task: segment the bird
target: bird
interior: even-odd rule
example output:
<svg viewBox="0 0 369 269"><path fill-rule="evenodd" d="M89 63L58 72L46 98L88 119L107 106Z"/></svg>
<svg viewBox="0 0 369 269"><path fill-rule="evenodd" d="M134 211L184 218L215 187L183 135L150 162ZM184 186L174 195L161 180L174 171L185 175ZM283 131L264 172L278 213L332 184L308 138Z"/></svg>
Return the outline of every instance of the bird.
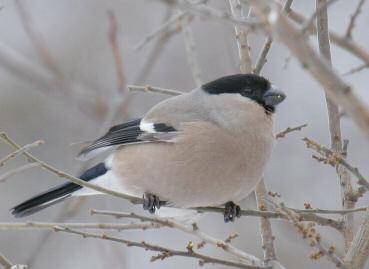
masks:
<svg viewBox="0 0 369 269"><path fill-rule="evenodd" d="M129 121L112 127L102 136L81 150L77 158L86 160L106 150L114 150L106 159L85 171L79 179L134 196L143 198L143 208L151 213L155 213L163 204L185 209L208 206L224 206L224 221L229 222L240 216L239 202L251 193L261 179L267 163L271 155L275 138L273 131L274 115L277 107L287 96L265 77L255 74L235 74L218 78L186 93L169 98L155 105L141 118ZM93 191L71 182L68 182L40 194L12 208L11 213L16 217L24 217L37 212L68 197L95 194Z"/></svg>

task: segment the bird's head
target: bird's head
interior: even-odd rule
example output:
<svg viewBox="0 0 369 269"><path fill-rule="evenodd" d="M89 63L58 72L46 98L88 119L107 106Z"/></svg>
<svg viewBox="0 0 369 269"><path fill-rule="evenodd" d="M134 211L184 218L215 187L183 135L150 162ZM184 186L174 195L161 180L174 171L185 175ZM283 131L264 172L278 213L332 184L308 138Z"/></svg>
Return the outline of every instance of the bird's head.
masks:
<svg viewBox="0 0 369 269"><path fill-rule="evenodd" d="M203 90L210 94L238 94L246 98L248 98L254 101L263 107L268 114L275 112L275 107L283 101L287 97L284 93L272 84L265 78L261 76L253 74L237 74L220 78L205 84L202 87Z"/></svg>

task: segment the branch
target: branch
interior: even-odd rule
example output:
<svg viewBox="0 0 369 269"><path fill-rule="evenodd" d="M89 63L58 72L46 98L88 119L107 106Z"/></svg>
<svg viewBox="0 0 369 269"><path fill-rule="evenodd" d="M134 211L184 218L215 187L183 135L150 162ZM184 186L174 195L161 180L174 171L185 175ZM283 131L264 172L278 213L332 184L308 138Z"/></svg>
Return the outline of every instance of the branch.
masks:
<svg viewBox="0 0 369 269"><path fill-rule="evenodd" d="M187 60L189 67L190 67L193 79L194 80L197 87L199 87L203 84L202 81L201 76L200 65L196 56L196 47L194 37L191 26L190 25L190 19L188 15L184 16L180 19L182 27L182 33L183 33L186 52Z"/></svg>
<svg viewBox="0 0 369 269"><path fill-rule="evenodd" d="M184 92L179 91L175 90L161 88L157 87L153 87L148 85L145 86L131 85L126 86L128 87L129 91L135 91L153 93L157 93L171 96L175 96L183 94Z"/></svg>
<svg viewBox="0 0 369 269"><path fill-rule="evenodd" d="M141 202L142 204L142 199L122 193L118 192L93 184L87 182L61 171L46 163L38 159L32 155L26 152L21 153L26 157L29 162L34 163L38 163L41 167L50 172L58 176L58 177L66 179L74 183L84 187L89 188L102 193L108 194L112 196L128 200L134 203ZM4 133L0 133L0 137L2 140L16 149L20 149L22 148L12 140Z"/></svg>
<svg viewBox="0 0 369 269"><path fill-rule="evenodd" d="M74 104L85 114L95 119L99 118L100 114L105 112L106 108L99 97L94 95L92 91L83 84L72 81L62 80L64 81L56 80L54 74L48 69L42 67L31 62L17 51L3 43L0 42L0 66L13 75L19 80L31 85L45 95L64 100L68 100L68 104ZM67 88L71 92L73 92L73 98L68 98L65 94L61 94L59 90L61 88Z"/></svg>
<svg viewBox="0 0 369 269"><path fill-rule="evenodd" d="M24 146L19 148L10 154L5 157L1 159L0 160L0 167L5 165L6 162L14 158L15 158L20 155L27 151L40 145L44 144L44 141L42 140L38 140L30 144L28 144Z"/></svg>
<svg viewBox="0 0 369 269"><path fill-rule="evenodd" d="M369 65L369 53L368 53L361 47L351 39L349 39L344 36L342 36L332 31L329 32L331 42L332 42L343 49L352 54L362 61L368 65ZM304 24L306 20L306 18L302 15L293 10L290 10L289 14L289 18L290 18L294 21L300 24ZM317 34L317 30L315 26L313 25L312 24L309 30L309 33L315 35Z"/></svg>
<svg viewBox="0 0 369 269"><path fill-rule="evenodd" d="M26 164L11 170L1 175L0 176L0 183L3 182L4 182L9 178L15 175L23 172L27 170L35 167L39 167L41 165L37 163L29 163L27 164Z"/></svg>
<svg viewBox="0 0 369 269"><path fill-rule="evenodd" d="M21 20L22 25L32 44L41 59L44 63L45 67L52 71L56 78L60 80L64 80L63 75L54 58L53 57L49 48L41 33L35 28L31 15L27 12L28 8L25 5L25 1L15 0L15 4L16 8Z"/></svg>
<svg viewBox="0 0 369 269"><path fill-rule="evenodd" d="M185 1L183 2L175 2L177 6L181 8L182 9L190 11L191 13L199 15L208 19L212 19L229 23L245 26L252 30L259 29L260 29L263 24L260 21L251 19L252 18L246 19L242 19L236 18L232 16L228 13L212 7L208 6L204 4L199 4L195 5L188 2L189 1Z"/></svg>
<svg viewBox="0 0 369 269"><path fill-rule="evenodd" d="M332 66L329 36L328 17L327 4L328 4L327 0L316 0L318 40L320 52L327 61L330 67ZM339 108L326 94L326 100L328 112L331 143L332 150L337 153L341 153L343 151L342 144L342 139ZM351 209L355 207L355 202L349 200L348 197L352 190L351 179L350 175L344 167L339 165L335 168L339 177L339 181L341 192L342 207L345 209ZM345 249L347 249L353 239L353 229L354 223L353 214L344 215L344 220L345 224L344 227ZM327 89L326 92L331 90Z"/></svg>
<svg viewBox="0 0 369 269"><path fill-rule="evenodd" d="M276 261L277 259L275 251L274 242L275 237L273 236L272 227L270 221L266 218L261 218L260 221L260 230L262 242L262 247L264 255L264 260L266 264L270 264L271 261ZM263 178L256 187L255 192L257 204L259 210L264 211L268 209L267 204L266 206L265 201L267 194L266 188L265 186Z"/></svg>
<svg viewBox="0 0 369 269"><path fill-rule="evenodd" d="M29 268L25 265L17 264L15 265L10 262L1 252L0 255L0 265L2 265L4 269L26 269Z"/></svg>
<svg viewBox="0 0 369 269"><path fill-rule="evenodd" d="M360 172L358 168L354 167L347 162L343 157L341 154L333 152L333 151L327 148L308 138L304 138L303 140L306 144L307 148L310 148L316 151L320 154L327 158L325 161L326 163L334 166L338 164L342 165L343 166L355 176L358 180L358 184L362 186L367 190L369 190L369 183Z"/></svg>
<svg viewBox="0 0 369 269"><path fill-rule="evenodd" d="M366 215L364 220L356 234L352 243L346 254L345 259L344 257L345 264L351 268L360 269L365 268L365 264L366 264L369 257L368 252L369 254L369 207L366 212Z"/></svg>
<svg viewBox="0 0 369 269"><path fill-rule="evenodd" d="M311 46L307 43L302 33L293 26L283 14L279 14L277 10L272 10L268 16L268 20L270 24L270 31L283 43L288 47L290 51L324 88L327 94L336 104L341 105L344 110L351 116L354 121L367 136L369 139L369 111L367 107L354 93L351 87L344 82L329 66L326 61L322 60L315 52ZM254 4L257 9L262 10L263 6L261 2L255 1Z"/></svg>
<svg viewBox="0 0 369 269"><path fill-rule="evenodd" d="M1 253L0 254L0 263L4 268L5 269L12 269L10 268L14 265Z"/></svg>
<svg viewBox="0 0 369 269"><path fill-rule="evenodd" d="M327 10L329 6L336 2L338 0L326 0L321 4L317 5L316 8L315 12L311 15L309 19L308 19L303 23L301 31L304 34L311 28L314 23L316 18Z"/></svg>
<svg viewBox="0 0 369 269"><path fill-rule="evenodd" d="M266 39L256 64L253 71L255 74L259 74L267 61L267 59L266 58L269 52L272 45L273 39L271 35L269 35ZM291 9L291 7L293 0L286 0L286 1L282 9L282 11L283 13L288 14Z"/></svg>
<svg viewBox="0 0 369 269"><path fill-rule="evenodd" d="M302 124L304 125L300 125L295 127L288 127L284 130L276 134L275 137L277 139L283 138L288 134L292 132L299 131L300 131L304 128L308 126L308 124Z"/></svg>
<svg viewBox="0 0 369 269"><path fill-rule="evenodd" d="M124 230L133 230L137 229L141 230L161 228L163 226L152 222L123 224L119 223L72 223L50 222L37 222L15 223L4 223L0 222L0 230L38 230L40 229L55 230L55 227L60 227L74 229L72 228L83 229L114 230L118 232Z"/></svg>
<svg viewBox="0 0 369 269"><path fill-rule="evenodd" d="M365 0L359 0L359 2L357 6L353 15L351 15L350 21L346 31L345 37L351 39L352 39L352 33L355 26L356 19L357 19L361 12L362 7L365 2Z"/></svg>
<svg viewBox="0 0 369 269"><path fill-rule="evenodd" d="M315 229L311 226L306 226L300 222L298 214L288 209L281 203L276 206L279 206L283 212L287 214L288 218L291 222L303 236L303 239L309 240L309 246L315 247L319 250L317 253L313 253L311 256L312 259L319 259L322 255L326 256L328 260L329 260L335 264L337 268L348 269L344 264L343 260L335 253L335 248L332 246L327 248L322 241L320 234L316 233Z"/></svg>
<svg viewBox="0 0 369 269"><path fill-rule="evenodd" d="M189 13L188 11L184 12L181 12L168 20L161 25L156 29L154 30L144 38L138 43L134 46L134 50L139 50L141 49L156 37L165 33L169 31L170 27L174 24L180 21L183 17Z"/></svg>
<svg viewBox="0 0 369 269"><path fill-rule="evenodd" d="M250 49L247 38L248 38L249 30L248 28L242 27L238 24L234 24L234 26L239 55L240 61L240 69L241 73L251 73L252 69L252 63L250 53ZM237 19L245 20L244 19L242 3L238 0L229 0L229 4L231 9L232 16Z"/></svg>
<svg viewBox="0 0 369 269"><path fill-rule="evenodd" d="M108 10L109 26L108 36L115 63L117 80L117 92L119 93L123 93L125 89L125 79L123 69L122 57L120 52L118 40L118 26L115 14L112 10Z"/></svg>
<svg viewBox="0 0 369 269"><path fill-rule="evenodd" d="M187 251L182 251L171 249L157 245L150 244L143 241L141 242L133 241L111 236L104 234L97 234L85 232L77 230L60 227L56 227L54 231L69 233L79 235L85 238L95 238L99 239L112 241L126 245L128 247L137 247L152 251L159 252L159 255L151 257L151 261L162 260L171 257L176 256L189 257L193 258L198 259L200 264L210 263L215 264L220 264L228 266L241 268L252 269L261 269L266 267L252 266L238 262L224 260L201 254L198 253L193 250L190 244L187 247Z"/></svg>
<svg viewBox="0 0 369 269"><path fill-rule="evenodd" d="M174 228L180 230L185 233L190 234L197 237L203 241L207 243L215 246L222 249L226 252L234 256L242 259L249 262L250 264L255 265L261 266L261 261L253 255L246 253L236 248L232 245L222 240L214 238L202 232L199 228L195 222L190 226L177 222L171 219L155 217L149 217L132 213L125 213L112 211L98 210L91 210L91 214L105 215L112 216L118 218L129 218L138 219L144 221L154 222L163 225L167 227Z"/></svg>
<svg viewBox="0 0 369 269"><path fill-rule="evenodd" d="M355 73L357 73L369 67L369 65L364 63L365 64L358 65L360 66L355 67L352 69L342 74L342 76L346 76L351 75Z"/></svg>

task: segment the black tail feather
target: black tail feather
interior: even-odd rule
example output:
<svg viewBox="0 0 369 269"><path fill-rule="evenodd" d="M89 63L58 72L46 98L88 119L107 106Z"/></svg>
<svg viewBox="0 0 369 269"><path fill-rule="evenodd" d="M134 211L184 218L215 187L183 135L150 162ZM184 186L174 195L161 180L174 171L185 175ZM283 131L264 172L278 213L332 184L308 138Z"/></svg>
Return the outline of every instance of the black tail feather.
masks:
<svg viewBox="0 0 369 269"><path fill-rule="evenodd" d="M51 189L36 196L18 205L11 209L11 213L16 217L22 217L30 215L61 201L70 196L74 192L82 188L81 186L74 183L69 182L56 187ZM89 181L94 179L106 173L107 169L104 163L100 163L95 166L85 171L79 178L85 181Z"/></svg>

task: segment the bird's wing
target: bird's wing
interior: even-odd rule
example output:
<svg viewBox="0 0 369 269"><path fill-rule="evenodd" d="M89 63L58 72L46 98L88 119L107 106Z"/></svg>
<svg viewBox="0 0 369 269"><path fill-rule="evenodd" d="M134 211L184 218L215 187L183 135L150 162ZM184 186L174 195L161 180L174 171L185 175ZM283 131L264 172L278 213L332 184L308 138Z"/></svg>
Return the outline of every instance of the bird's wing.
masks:
<svg viewBox="0 0 369 269"><path fill-rule="evenodd" d="M156 123L146 122L141 119L131 121L111 127L107 133L103 136L99 138L83 149L81 151L78 155L77 158L82 160L91 158L94 154L100 152L105 149L118 145L127 145L140 143L159 142L169 142L175 137L177 130L173 127L165 123Z"/></svg>

